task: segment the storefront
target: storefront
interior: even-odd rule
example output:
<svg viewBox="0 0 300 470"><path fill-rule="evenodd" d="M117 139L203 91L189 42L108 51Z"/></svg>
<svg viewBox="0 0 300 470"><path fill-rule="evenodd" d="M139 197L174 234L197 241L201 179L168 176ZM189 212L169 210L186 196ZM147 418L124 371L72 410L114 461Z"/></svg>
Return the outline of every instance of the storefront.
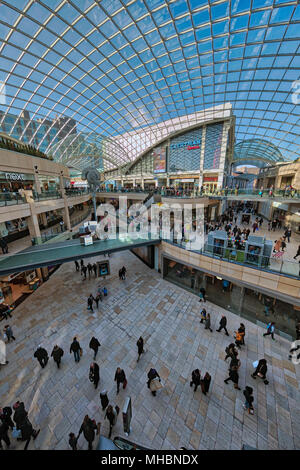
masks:
<svg viewBox="0 0 300 470"><path fill-rule="evenodd" d="M230 281L225 278L204 272L171 259L163 257L163 278L198 295L201 287L205 287L207 298L215 304L237 315L263 327L268 323L272 321L276 322L276 329L280 335L294 337L296 324L300 319L300 307L291 304L271 296L266 292L258 291ZM212 328L217 327L212 317ZM237 327L239 321L237 318Z"/></svg>
<svg viewBox="0 0 300 470"><path fill-rule="evenodd" d="M29 230L28 230L26 218L21 218L10 221L8 221L0 223L0 236L2 237L6 237L6 242L11 242L18 239L23 237L29 234Z"/></svg>
<svg viewBox="0 0 300 470"><path fill-rule="evenodd" d="M203 185L204 192L208 192L210 193L216 191L217 189L218 175L204 175L203 177L203 181L202 185Z"/></svg>
<svg viewBox="0 0 300 470"><path fill-rule="evenodd" d="M0 286L3 296L3 303L7 305L16 307L18 305L36 290L42 282L37 275L36 270L31 270L22 273L18 273L12 274L8 276L0 278Z"/></svg>
<svg viewBox="0 0 300 470"><path fill-rule="evenodd" d="M34 183L35 179L33 174L29 174L12 172L6 172L0 171L0 192L18 192L19 189L25 189L29 190L34 189Z"/></svg>
<svg viewBox="0 0 300 470"><path fill-rule="evenodd" d="M42 193L43 192L46 191L55 192L60 190L60 184L59 177L55 177L46 175L39 175L39 179Z"/></svg>

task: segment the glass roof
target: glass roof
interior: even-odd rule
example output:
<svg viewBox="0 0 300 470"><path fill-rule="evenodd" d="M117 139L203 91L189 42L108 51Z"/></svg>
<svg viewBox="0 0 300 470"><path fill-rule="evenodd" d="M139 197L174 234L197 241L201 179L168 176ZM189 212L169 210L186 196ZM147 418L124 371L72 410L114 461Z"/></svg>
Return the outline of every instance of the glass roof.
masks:
<svg viewBox="0 0 300 470"><path fill-rule="evenodd" d="M269 164L275 163L283 161L282 155L279 149L273 144L269 141L262 139L250 139L241 142L235 145L234 152L233 166L238 166L242 164L247 164L254 165L258 167L263 167Z"/></svg>
<svg viewBox="0 0 300 470"><path fill-rule="evenodd" d="M286 160L299 157L299 120L300 86L299 78L300 6L297 0L85 0L3 0L0 4L0 131L29 142L48 153L60 140L66 156L72 151L67 144L81 134L85 142L88 136L110 137L133 134L140 129L166 127L165 122L189 124L183 118L188 115L197 116L200 111L230 102L236 119L236 142L252 139L266 140L278 147ZM133 152L134 140L122 138L122 152L111 149L111 155L102 154L104 169L120 165L137 157L139 152ZM58 132L63 124L64 131Z"/></svg>

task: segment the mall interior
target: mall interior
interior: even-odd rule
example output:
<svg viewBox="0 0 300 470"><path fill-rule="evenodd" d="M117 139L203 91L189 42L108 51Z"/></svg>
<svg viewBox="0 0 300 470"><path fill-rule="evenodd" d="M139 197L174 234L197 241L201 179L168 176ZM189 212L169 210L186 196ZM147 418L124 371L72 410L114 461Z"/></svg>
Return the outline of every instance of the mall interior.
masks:
<svg viewBox="0 0 300 470"><path fill-rule="evenodd" d="M291 356L291 348L299 348L300 330L300 6L298 0L54 0L3 0L0 5L0 334L6 352L0 366L0 409L23 401L33 427L41 430L37 438L32 435L29 449L70 450L69 433L79 433L85 414L102 425L93 442L93 449L209 450L300 450L300 360ZM240 323L246 326L245 342L238 346L240 389L223 381L228 375L225 348L235 340ZM126 230L138 217L138 231L123 238L110 221L104 237L97 236L96 224L102 223L104 203L114 208L117 223L125 215ZM101 344L97 362L100 368L100 385L97 392L87 380L92 359L88 342L95 335ZM59 371L51 358L44 371L33 356L40 344L50 354L55 344L66 351ZM99 399L100 390L107 390L111 405L119 405L124 419L117 415L111 431ZM193 369L212 376L208 394L189 388ZM155 397L146 386L148 369L155 369L163 381ZM252 376L255 360L268 360L268 384ZM124 369L129 387L116 396L114 377L116 367ZM84 351L79 365L69 354L69 346L76 335ZM88 295L96 296L104 286L109 292L94 309L86 309ZM22 451L25 438L15 439L9 429L5 443L0 445ZM245 408L244 387L252 387L254 413ZM231 338L215 333L224 314ZM98 266L93 274L80 272L73 262ZM211 316L212 332L200 323L204 308ZM158 230L154 238L150 232L154 210L158 215ZM136 341L143 336L145 349L138 362ZM84 435L79 435L77 449L88 449ZM4 332L7 324L14 330L15 342ZM201 231L201 247L193 244L196 231ZM276 335L263 336L274 322ZM124 281L118 272L124 265L127 271ZM170 223L169 231L164 232L164 219ZM139 229L142 211L145 230Z"/></svg>

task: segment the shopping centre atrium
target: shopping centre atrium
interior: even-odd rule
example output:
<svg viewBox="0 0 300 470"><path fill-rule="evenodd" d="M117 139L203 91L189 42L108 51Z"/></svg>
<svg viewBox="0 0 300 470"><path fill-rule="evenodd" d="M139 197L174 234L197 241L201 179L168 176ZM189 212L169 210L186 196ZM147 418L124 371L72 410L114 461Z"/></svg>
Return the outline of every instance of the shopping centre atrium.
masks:
<svg viewBox="0 0 300 470"><path fill-rule="evenodd" d="M30 434L29 449L70 450L69 433L77 436L86 415L101 424L92 444L94 449L130 446L147 449L231 450L250 449L271 450L300 448L299 390L300 370L300 56L300 6L297 0L8 0L0 1L0 281L0 409L21 401L36 432ZM26 440L22 422L12 434L1 413L0 442L4 448L22 450ZM98 390L88 379L93 355L89 346L92 335L101 343L96 361L101 370ZM122 410L111 429L98 395L104 390L108 393L109 404ZM229 364L224 349L235 343L240 365L227 381ZM115 372L118 366L126 372L127 386L116 393ZM49 363L42 368L34 355L40 344L49 354ZM76 335L84 354L75 363L70 346ZM65 350L59 369L50 355L55 344ZM161 379L156 395L149 370L155 369ZM268 364L263 378L253 375L263 358ZM191 387L192 372L199 369L201 380L197 390ZM253 406L244 400L246 387L252 388ZM138 361L137 340L142 336L145 348ZM89 448L84 435L80 434L77 449ZM244 341L239 344L238 335L241 323L245 329ZM224 316L228 319L226 329L216 333ZM205 393L206 373L211 377L209 390Z"/></svg>

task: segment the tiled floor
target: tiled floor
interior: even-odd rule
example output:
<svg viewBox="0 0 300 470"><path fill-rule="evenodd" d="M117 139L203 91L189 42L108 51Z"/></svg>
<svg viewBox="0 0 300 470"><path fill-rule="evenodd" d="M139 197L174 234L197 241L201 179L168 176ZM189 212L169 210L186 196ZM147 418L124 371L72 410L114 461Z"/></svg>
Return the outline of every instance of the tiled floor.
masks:
<svg viewBox="0 0 300 470"><path fill-rule="evenodd" d="M132 429L130 439L147 447L157 449L176 449L183 446L189 449L240 449L244 443L259 449L300 449L299 385L300 367L288 361L289 342L277 337L275 342L262 336L263 329L244 320L246 327L246 345L241 352L240 386L251 385L254 389L254 401L255 413L252 417L243 411L243 391L236 391L231 383L224 385L228 365L224 361L224 349L233 339L232 334L239 324L239 317L227 312L229 337L215 331L223 310L207 302L207 310L211 313L213 333L207 332L199 321L200 304L197 297L161 279L158 273L148 268L130 252L121 252L110 257L112 275L100 284L108 286L109 295L100 306L99 311L92 314L86 309L86 299L90 292L95 293L99 280L82 281L80 274L75 272L73 263L65 264L27 300L17 308L11 321L16 341L7 345L7 357L9 364L0 368L0 406L12 405L17 399L23 400L35 427L40 427L41 431L36 441L30 443L30 448L43 449L68 449L68 432L77 433L86 413L102 423L101 433L108 436L108 424L101 409L99 395L101 390L106 389L111 403L123 407L125 396L131 396L133 409ZM60 371L51 358L44 370L32 356L40 343L51 353L54 344L58 344L65 350ZM88 379L89 366L93 356L87 345L92 335L97 336L101 344L97 359L100 369L100 383L96 391ZM206 397L198 389L195 394L189 384L191 371L197 367L204 373L208 370L212 377L210 392ZM269 386L250 377L253 361L264 356L269 362L268 374ZM152 365L157 369L165 386L153 397L146 385L147 373ZM129 385L117 395L114 374L118 365L125 370ZM68 351L74 334L78 336L84 352L79 365ZM145 352L138 363L136 341L141 334L146 339ZM124 264L129 272L126 281L119 281L118 269ZM124 436L120 415L112 435ZM87 449L87 444L82 434L79 440L79 448ZM12 439L12 448L22 448L19 443Z"/></svg>

